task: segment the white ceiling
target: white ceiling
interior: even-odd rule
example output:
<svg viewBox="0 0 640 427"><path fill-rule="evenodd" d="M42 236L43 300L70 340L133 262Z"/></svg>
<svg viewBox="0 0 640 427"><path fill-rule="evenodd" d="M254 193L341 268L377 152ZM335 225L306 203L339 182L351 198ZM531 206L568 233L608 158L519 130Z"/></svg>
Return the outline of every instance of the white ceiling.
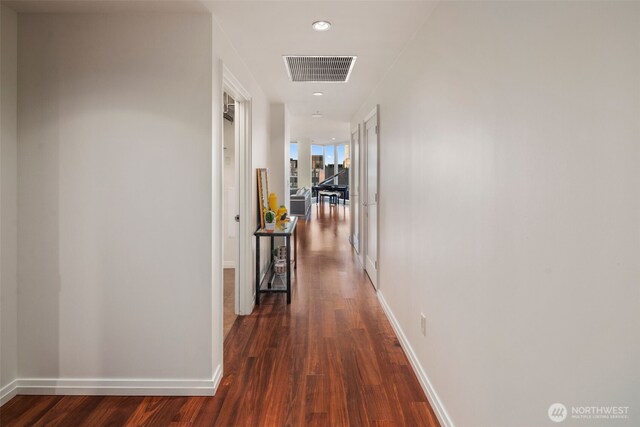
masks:
<svg viewBox="0 0 640 427"><path fill-rule="evenodd" d="M124 13L147 12L160 12L173 13L177 12L184 13L209 13L208 9L202 1L192 0L0 0L5 5L21 13Z"/></svg>
<svg viewBox="0 0 640 427"><path fill-rule="evenodd" d="M202 12L213 10L215 17L271 102L282 102L287 104L291 117L291 139L309 138L322 143L349 139L349 121L388 70L435 4L431 1L416 0L412 1L396 0L379 1L355 0L330 1L306 0L272 1L147 0L2 0L3 3L21 12L133 12L137 11ZM294 83L289 81L282 55L357 55L357 60L348 83ZM325 32L312 31L311 24L319 19L332 22L332 28ZM311 119L311 114L319 110L324 118ZM324 96L318 97L311 95L316 91L324 92Z"/></svg>
<svg viewBox="0 0 640 427"><path fill-rule="evenodd" d="M319 119L308 116L295 116L290 121L290 137L292 141L299 141L303 139L308 139L317 144L327 144L341 142L348 142L350 138L350 123L347 121L342 121L327 119Z"/></svg>
<svg viewBox="0 0 640 427"><path fill-rule="evenodd" d="M406 44L426 18L435 3L424 1L214 1L212 7L217 20L270 100L287 104L293 119L292 138L307 137L323 138L331 136L342 139L349 138L348 125L346 135L329 135L336 130L335 122L348 123L353 115L383 77ZM358 57L348 83L294 83L289 81L283 60L282 55L354 55ZM312 31L311 24L318 20L329 20L332 24L331 30L324 32ZM318 110L324 115L322 119L305 120ZM324 92L324 96L318 97L311 95L316 91ZM305 124L311 126L305 131Z"/></svg>

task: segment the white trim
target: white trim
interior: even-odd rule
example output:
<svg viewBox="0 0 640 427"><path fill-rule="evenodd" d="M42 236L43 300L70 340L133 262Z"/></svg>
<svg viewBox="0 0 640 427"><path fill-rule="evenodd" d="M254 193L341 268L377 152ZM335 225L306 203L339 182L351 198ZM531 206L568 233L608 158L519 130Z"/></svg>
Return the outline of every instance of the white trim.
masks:
<svg viewBox="0 0 640 427"><path fill-rule="evenodd" d="M61 379L39 378L29 378L17 380L17 394L24 395L101 395L146 396L213 396L221 379L221 368L219 364L216 374L219 378L215 377L211 380L137 380L121 379L117 380L97 379Z"/></svg>
<svg viewBox="0 0 640 427"><path fill-rule="evenodd" d="M408 358L415 373L440 423L444 427L455 427L443 404L430 381L425 371L419 361L413 349L383 295L381 290L377 290L377 296L384 311L396 334L403 349Z"/></svg>
<svg viewBox="0 0 640 427"><path fill-rule="evenodd" d="M223 375L222 364L218 364L211 380L144 380L122 379L67 379L33 378L18 379L4 387L0 392L0 407L17 395L110 395L133 396L214 396L221 382Z"/></svg>
<svg viewBox="0 0 640 427"><path fill-rule="evenodd" d="M223 266L223 268L227 269L230 268L236 268L236 262L232 260L230 261L226 260L228 261L224 261Z"/></svg>
<svg viewBox="0 0 640 427"><path fill-rule="evenodd" d="M8 384L0 390L0 406L4 405L6 403L10 400L17 395L17 384L18 382L19 381L15 380Z"/></svg>
<svg viewBox="0 0 640 427"><path fill-rule="evenodd" d="M365 271L369 277L372 284L376 290L380 288L379 278L380 276L380 219L380 177L381 173L380 168L380 136L378 131L380 122L379 115L379 103L372 110L365 118L362 125L362 137L360 144L362 147L362 154L361 162L363 166L361 175L363 179L360 184L362 191L359 191L359 199L362 212L361 233L362 241L361 254ZM375 259L372 263L368 255L369 231L369 214L371 206L368 202L369 189L368 188L368 175L369 161L368 157L369 144L369 140L367 136L367 126L370 121L374 122L376 137L376 182L377 190L375 207L376 217L376 250ZM372 277L369 270L373 271L375 277Z"/></svg>
<svg viewBox="0 0 640 427"><path fill-rule="evenodd" d="M376 104L376 105L372 110L372 111L367 114L363 120L364 123L368 122L368 121L376 115L378 114L378 104Z"/></svg>
<svg viewBox="0 0 640 427"><path fill-rule="evenodd" d="M223 363L224 356L223 349L224 334L223 330L224 318L223 302L224 292L223 288L224 278L223 270L224 254L224 240L225 232L222 219L224 214L223 209L223 177L224 165L223 142L224 122L222 104L224 94L223 77L223 65L221 60L215 58L212 64L212 101L212 145L211 190L212 194L211 207L211 255L212 259L211 282L211 328L212 332L211 351L211 371L215 372L219 363Z"/></svg>
<svg viewBox="0 0 640 427"><path fill-rule="evenodd" d="M360 205L360 194L359 190L360 186L359 174L360 148L360 124L358 124L352 128L350 136L350 153L351 165L349 173L350 196L349 205L352 206L351 201L352 200L356 201L353 205L358 212L354 213L353 208L350 213L350 241L356 252L359 256L360 251L359 240L355 235L359 235L359 229L356 231L356 219L357 217L358 229L361 224L360 216L361 212Z"/></svg>
<svg viewBox="0 0 640 427"><path fill-rule="evenodd" d="M243 126L239 129L240 140L245 142L238 147L239 159L240 163L238 168L240 189L239 196L240 225L238 245L238 286L242 289L238 303L238 313L246 315L251 314L255 302L253 282L254 278L253 265L253 250L252 241L255 223L255 212L253 212L253 184L255 180L255 172L252 155L253 148L252 135L252 111L253 105L252 100L249 96L242 102L243 106L239 109L242 113Z"/></svg>
<svg viewBox="0 0 640 427"><path fill-rule="evenodd" d="M220 384L223 376L223 365L221 362L217 367L215 371L212 379L213 387L213 394L211 395L215 395Z"/></svg>
<svg viewBox="0 0 640 427"><path fill-rule="evenodd" d="M243 100L248 101L251 97L248 91L246 91L240 82L235 77L228 67L223 63L223 87L226 86L232 96L236 101L239 98L243 98Z"/></svg>

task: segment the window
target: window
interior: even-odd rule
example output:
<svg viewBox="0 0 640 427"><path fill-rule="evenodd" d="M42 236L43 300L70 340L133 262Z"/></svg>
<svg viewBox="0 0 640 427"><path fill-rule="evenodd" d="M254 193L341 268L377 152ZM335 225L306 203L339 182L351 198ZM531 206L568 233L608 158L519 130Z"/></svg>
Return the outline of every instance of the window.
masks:
<svg viewBox="0 0 640 427"><path fill-rule="evenodd" d="M321 182L325 179L324 162L324 146L320 145L312 145L311 148L312 155L311 162L311 173L312 185L316 185Z"/></svg>
<svg viewBox="0 0 640 427"><path fill-rule="evenodd" d="M344 170L347 170L335 179L329 184L345 185L349 185L349 174L348 170L350 166L349 144L335 144L331 145L312 145L312 185L316 185L323 180L339 173Z"/></svg>
<svg viewBox="0 0 640 427"><path fill-rule="evenodd" d="M344 170L345 170L345 157L348 153L348 145L343 144L336 146L337 168L336 174ZM344 172L339 176L337 178L337 185L344 185L348 184L348 172Z"/></svg>
<svg viewBox="0 0 640 427"><path fill-rule="evenodd" d="M298 189L298 146L296 142L291 142L290 145L290 189Z"/></svg>
<svg viewBox="0 0 640 427"><path fill-rule="evenodd" d="M324 146L325 164L325 179L330 177L336 174L337 172L335 168L335 147L332 145Z"/></svg>

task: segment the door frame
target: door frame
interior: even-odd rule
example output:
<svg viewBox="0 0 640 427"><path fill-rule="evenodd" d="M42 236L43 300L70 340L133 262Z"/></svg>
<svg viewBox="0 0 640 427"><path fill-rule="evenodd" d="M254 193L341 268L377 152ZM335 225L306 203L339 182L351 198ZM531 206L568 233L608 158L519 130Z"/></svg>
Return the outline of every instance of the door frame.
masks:
<svg viewBox="0 0 640 427"><path fill-rule="evenodd" d="M222 85L223 93L226 92L235 99L235 114L234 125L237 199L239 216L237 248L235 303L235 314L240 315L250 314L253 308L252 258L253 259L251 239L253 232L251 219L255 217L252 213L252 186L253 180L252 167L252 151L251 122L252 100L249 93L223 63L222 70L223 80ZM224 157L222 153L222 167L224 167ZM225 120L220 114L220 121Z"/></svg>
<svg viewBox="0 0 640 427"><path fill-rule="evenodd" d="M361 145L360 124L357 124L351 131L351 151L351 176L349 180L351 191L349 196L351 206L357 207L357 223L358 227L356 227L356 216L352 210L351 215L351 230L350 241L357 255L359 255L361 251L360 246L361 234L360 230L361 224L361 215L362 211L360 205L360 189L361 185L360 176L360 155ZM351 203L353 200L356 203Z"/></svg>
<svg viewBox="0 0 640 427"><path fill-rule="evenodd" d="M368 142L366 130L367 123L375 117L375 125L377 130L376 147L377 152L376 161L376 167L377 173L376 177L377 195L377 201L375 206L376 212L376 254L375 279L372 278L372 283L376 291L380 290L379 273L381 264L380 259L380 203L381 199L380 182L380 125L379 104L376 104L374 108L363 118L361 147L362 155L361 160L362 166L362 195L368 195ZM362 231L361 235L362 241L361 247L363 268L366 272L367 259L368 235L368 220L369 208L366 197L360 197L362 212L362 222L361 220Z"/></svg>

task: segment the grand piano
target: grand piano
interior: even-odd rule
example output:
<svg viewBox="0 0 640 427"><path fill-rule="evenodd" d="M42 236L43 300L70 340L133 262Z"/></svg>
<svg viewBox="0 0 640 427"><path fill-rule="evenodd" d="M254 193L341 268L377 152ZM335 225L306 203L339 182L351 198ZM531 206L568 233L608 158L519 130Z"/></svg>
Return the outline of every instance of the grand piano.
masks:
<svg viewBox="0 0 640 427"><path fill-rule="evenodd" d="M320 198L320 192L329 192L340 193L342 194L343 204L346 204L346 198L348 197L349 185L341 185L333 183L334 179L348 171L348 169L343 169L336 174L324 180L316 185L312 186L312 194L316 196L316 200L319 204Z"/></svg>

